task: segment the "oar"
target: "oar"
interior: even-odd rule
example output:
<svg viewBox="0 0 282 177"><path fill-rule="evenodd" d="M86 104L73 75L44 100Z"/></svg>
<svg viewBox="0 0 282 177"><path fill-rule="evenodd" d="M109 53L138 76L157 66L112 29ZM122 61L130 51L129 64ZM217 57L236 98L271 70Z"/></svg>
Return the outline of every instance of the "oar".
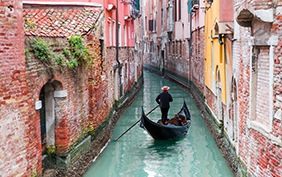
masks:
<svg viewBox="0 0 282 177"><path fill-rule="evenodd" d="M136 122L122 134L117 138L114 140L116 141L126 133L140 121L141 121L141 118ZM156 109L159 105L156 106L156 107L151 110L151 111L146 114L146 116Z"/></svg>

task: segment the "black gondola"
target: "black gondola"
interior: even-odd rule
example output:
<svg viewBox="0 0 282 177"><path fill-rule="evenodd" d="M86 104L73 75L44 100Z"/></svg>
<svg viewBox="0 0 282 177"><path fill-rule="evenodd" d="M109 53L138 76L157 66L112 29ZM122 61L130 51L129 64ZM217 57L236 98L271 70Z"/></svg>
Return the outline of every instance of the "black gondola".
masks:
<svg viewBox="0 0 282 177"><path fill-rule="evenodd" d="M184 117L185 121L178 126L174 126L164 125L160 123L157 123L152 121L146 116L142 106L142 113L141 124L140 126L146 130L154 139L159 140L167 140L177 138L182 136L186 134L191 124L191 118L190 113L186 104L184 100L183 106L180 111L175 115L178 115Z"/></svg>

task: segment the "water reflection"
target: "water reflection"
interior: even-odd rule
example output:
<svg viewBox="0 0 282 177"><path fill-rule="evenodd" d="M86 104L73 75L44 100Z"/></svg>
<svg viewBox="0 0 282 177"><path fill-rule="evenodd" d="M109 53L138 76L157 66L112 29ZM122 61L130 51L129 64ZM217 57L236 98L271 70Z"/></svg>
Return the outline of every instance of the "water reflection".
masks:
<svg viewBox="0 0 282 177"><path fill-rule="evenodd" d="M189 94L175 84L148 72L144 72L144 84L143 88L138 94L137 98L122 115L116 125L113 133L111 142L100 157L93 163L91 167L84 176L89 177L97 176L98 177L118 177L122 176L135 177L155 176L172 177L204 177L208 176L215 177L228 177L233 176L222 155L215 143L211 134L205 125L200 112ZM192 118L192 123L187 135L174 140L156 141L144 130L137 125L133 128L117 141L113 140L119 136L140 118L141 114L141 106L143 106L146 113L156 106L155 98L161 91L162 85L167 85L171 87L170 92L174 100L171 105L168 116L171 117L181 109L184 96ZM153 120L160 120L161 114L159 107L148 116Z"/></svg>
<svg viewBox="0 0 282 177"><path fill-rule="evenodd" d="M145 147L147 150L149 154L149 155L154 154L154 156L151 156L153 158L158 158L163 159L163 158L172 156L180 152L178 147L179 145L178 141L180 141L186 137L184 136L177 139L171 140L160 140L156 141L154 140L147 143L147 147ZM147 158L150 158L150 155L149 157ZM169 151L169 155L168 153Z"/></svg>

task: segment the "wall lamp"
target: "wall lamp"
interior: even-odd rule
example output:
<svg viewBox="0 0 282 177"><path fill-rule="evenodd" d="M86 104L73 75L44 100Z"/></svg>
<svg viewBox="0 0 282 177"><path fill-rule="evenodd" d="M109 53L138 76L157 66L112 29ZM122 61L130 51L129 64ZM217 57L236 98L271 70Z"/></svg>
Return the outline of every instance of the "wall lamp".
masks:
<svg viewBox="0 0 282 177"><path fill-rule="evenodd" d="M214 39L218 39L220 45L223 45L222 37L225 37L221 35L223 34L219 34L218 37L213 37L212 34L212 29L211 31L211 38Z"/></svg>
<svg viewBox="0 0 282 177"><path fill-rule="evenodd" d="M210 9L213 2L213 0L207 0L208 7L207 5L205 8L206 10Z"/></svg>

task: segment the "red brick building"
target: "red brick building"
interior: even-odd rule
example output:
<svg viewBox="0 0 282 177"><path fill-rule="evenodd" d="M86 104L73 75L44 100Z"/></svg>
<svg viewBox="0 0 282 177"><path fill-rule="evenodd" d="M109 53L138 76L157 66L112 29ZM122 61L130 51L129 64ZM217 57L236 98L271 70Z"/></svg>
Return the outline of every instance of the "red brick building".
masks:
<svg viewBox="0 0 282 177"><path fill-rule="evenodd" d="M281 24L281 18L282 6L281 2L265 1L254 1L248 2L238 1L234 1L234 7L235 17L238 23L235 27L234 36L237 40L234 44L234 75L238 97L239 135L239 144L238 155L241 162L251 176L282 176L282 134L281 111L282 107L281 86L281 32L280 28Z"/></svg>
<svg viewBox="0 0 282 177"><path fill-rule="evenodd" d="M24 52L24 37L22 12L22 4L21 0L17 1L11 0L0 2L0 73L0 82L1 86L0 97L1 102L0 103L0 131L2 132L0 136L1 141L0 142L1 149L0 156L0 171L2 176L26 175L30 176L35 171L41 171L41 158L38 154L39 149L33 141L35 138L37 132L34 131L34 125L31 121L33 116L31 112L34 108L34 104L29 100L32 96L28 91L26 67ZM30 139L31 133L34 138Z"/></svg>
<svg viewBox="0 0 282 177"><path fill-rule="evenodd" d="M98 135L110 125L110 120L113 115L113 110L118 110L117 105L122 106L130 93L137 91L135 87L140 87L142 82L142 62L142 58L135 57L136 53L133 47L119 47L119 61L121 65L123 90L119 91L114 88L120 84L117 75L118 66L116 58L115 48L106 48L105 14L100 5L91 6L87 7L73 4L52 6L28 3L23 6L21 1L10 1L0 2L0 71L1 75L0 80L1 85L0 106L1 115L0 122L1 137L0 174L4 176L34 176L42 174L43 167L53 161L57 167L67 167L76 161L83 151L89 147Z"/></svg>

